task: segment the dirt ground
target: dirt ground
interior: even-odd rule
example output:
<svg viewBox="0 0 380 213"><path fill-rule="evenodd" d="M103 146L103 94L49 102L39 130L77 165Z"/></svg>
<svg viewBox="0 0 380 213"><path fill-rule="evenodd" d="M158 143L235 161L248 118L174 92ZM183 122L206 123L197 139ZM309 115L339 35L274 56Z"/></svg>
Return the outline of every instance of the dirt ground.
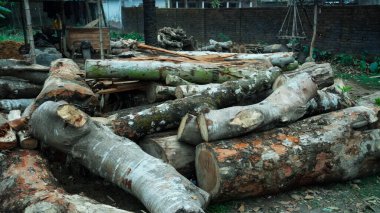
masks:
<svg viewBox="0 0 380 213"><path fill-rule="evenodd" d="M352 212L356 213L363 212L380 212L380 175L374 176L343 183L333 183L325 185L303 187L275 195L270 195L215 204L211 204L206 211L207 213L260 212L276 213L297 212L308 212L312 213L327 212L341 212L348 213ZM65 167L53 163L51 165L53 173L65 190L70 193L83 194L100 202L114 206L123 209L136 212L148 212L144 207L137 199L110 183L100 178L93 175L77 164ZM357 98L372 93L375 89L368 89L353 82L349 81L345 81L346 85L352 86L350 93L353 98Z"/></svg>

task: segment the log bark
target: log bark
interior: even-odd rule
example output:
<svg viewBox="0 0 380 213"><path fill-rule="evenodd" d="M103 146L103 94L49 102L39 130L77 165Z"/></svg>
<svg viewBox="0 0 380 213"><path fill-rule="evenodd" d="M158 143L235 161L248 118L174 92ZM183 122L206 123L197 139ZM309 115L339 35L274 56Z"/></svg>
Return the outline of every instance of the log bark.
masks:
<svg viewBox="0 0 380 213"><path fill-rule="evenodd" d="M34 102L34 99L2 99L4 100L0 100L0 110L6 112L8 112L12 110L24 110L30 105Z"/></svg>
<svg viewBox="0 0 380 213"><path fill-rule="evenodd" d="M206 207L209 201L208 194L194 185L188 180L182 176L171 166L143 152L138 145L128 139L116 135L107 127L93 121L88 115L76 108L64 102L54 102L48 101L41 105L33 114L30 123L33 134L36 138L49 145L61 151L69 154L92 172L112 182L138 198L147 208L151 212L163 213L170 212L203 212L202 208Z"/></svg>
<svg viewBox="0 0 380 213"><path fill-rule="evenodd" d="M379 143L380 129L360 130L377 121L376 113L372 109L364 107L351 107L343 110L320 115L299 121L286 127L274 129L268 132L256 133L239 138L218 141L214 143L203 143L197 146L196 153L196 170L198 182L200 187L210 193L213 201L227 200L280 192L298 186L335 181L343 181L378 173L380 169L378 162L380 155Z"/></svg>
<svg viewBox="0 0 380 213"><path fill-rule="evenodd" d="M232 47L233 43L232 41L219 42L212 39L209 40L210 45L212 45L219 44L221 48L222 47L223 49L227 49L228 50Z"/></svg>
<svg viewBox="0 0 380 213"><path fill-rule="evenodd" d="M247 99L254 101L257 99L262 99L261 94L267 94L267 91L270 90L271 85L280 73L279 69L274 67L264 72L260 72L249 79L244 79L236 81L231 81L223 83L220 87L214 90L207 90L201 94L193 96L166 102L138 112L130 113L124 113L120 111L113 116L112 127L116 134L136 140L145 135L178 127L182 117L189 113L196 114L205 110L228 107Z"/></svg>
<svg viewBox="0 0 380 213"><path fill-rule="evenodd" d="M0 99L17 99L34 98L39 94L42 88L42 86L34 84L29 83L25 80L15 78L9 79L0 78Z"/></svg>
<svg viewBox="0 0 380 213"><path fill-rule="evenodd" d="M194 61L189 62L144 60L86 60L85 69L88 78L123 78L133 80L165 81L165 79L168 74L177 76L189 82L202 84L215 82L220 83L231 80L237 80L268 69L271 65L269 61L265 59L235 63L217 63Z"/></svg>
<svg viewBox="0 0 380 213"><path fill-rule="evenodd" d="M285 83L285 82L298 74L303 73L307 73L311 75L317 83L319 89L322 89L329 86L333 84L334 80L334 73L332 69L331 64L327 63L321 64L317 64L313 62L307 62L309 63L304 63L301 67L293 71L286 72L281 76L277 79L273 85L274 90L278 88Z"/></svg>
<svg viewBox="0 0 380 213"><path fill-rule="evenodd" d="M304 116L306 112L306 108L305 107L308 101L315 97L317 93L317 85L308 73L303 73L296 76L275 91L268 97L260 103L248 106L238 106L216 110L211 110L210 112L200 114L197 119L203 141L212 141L220 139L229 138L245 134L254 130L268 126L272 126L278 123L288 123L296 120Z"/></svg>
<svg viewBox="0 0 380 213"><path fill-rule="evenodd" d="M186 177L190 177L194 176L195 168L194 161L195 163L195 147L185 143L182 143L177 140L177 136L175 132L165 132L147 136L143 138L139 145L145 152L152 156L162 160L167 163L173 166L178 172Z"/></svg>
<svg viewBox="0 0 380 213"><path fill-rule="evenodd" d="M199 94L207 90L218 89L216 88L220 87L220 84L206 84L204 85L181 85L176 87L175 90L175 97L178 98L182 98Z"/></svg>
<svg viewBox="0 0 380 213"><path fill-rule="evenodd" d="M167 75L165 79L165 84L169 86L173 86L188 85L193 85L193 83L187 81L177 76L173 75Z"/></svg>
<svg viewBox="0 0 380 213"><path fill-rule="evenodd" d="M49 67L44 66L36 64L32 64L25 61L10 59L0 59L0 76L11 76L23 79L25 79L35 84L43 84L46 79L47 79L48 75Z"/></svg>
<svg viewBox="0 0 380 213"><path fill-rule="evenodd" d="M0 153L0 168L2 172L0 179L0 210L2 212L84 212L102 212L125 213L129 212L108 205L100 204L93 200L80 195L72 195L68 194L62 189L57 186L56 180L49 170L47 162L38 152L29 150L16 150L5 155Z"/></svg>
<svg viewBox="0 0 380 213"><path fill-rule="evenodd" d="M98 106L98 99L90 88L86 83L83 76L86 74L81 71L76 63L70 59L59 59L53 62L52 62L50 71L49 76L46 80L42 90L35 100L31 107L29 107L28 111L29 115L40 105L46 101L51 100L55 101L59 100L63 100L68 102L91 114L95 111L96 106Z"/></svg>
<svg viewBox="0 0 380 213"><path fill-rule="evenodd" d="M175 99L175 92L176 88L174 87L161 85L157 83L150 83L146 90L146 94L148 102L151 103Z"/></svg>
<svg viewBox="0 0 380 213"><path fill-rule="evenodd" d="M31 137L30 128L28 125L26 125L16 131L16 133L18 140L19 146L23 149L36 149L38 146L39 145L37 140L35 138ZM10 121L18 119L22 118L21 117L21 111L19 110L13 110L9 112L8 116L8 120Z"/></svg>

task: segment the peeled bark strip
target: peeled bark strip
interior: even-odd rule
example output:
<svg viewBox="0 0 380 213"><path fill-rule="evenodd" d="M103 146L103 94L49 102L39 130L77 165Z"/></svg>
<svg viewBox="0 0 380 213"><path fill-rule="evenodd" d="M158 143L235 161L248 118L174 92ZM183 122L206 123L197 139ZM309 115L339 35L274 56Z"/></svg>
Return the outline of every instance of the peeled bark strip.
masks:
<svg viewBox="0 0 380 213"><path fill-rule="evenodd" d="M49 67L44 66L36 64L31 64L28 62L19 60L9 59L0 59L0 76L11 76L23 79L25 79L35 84L43 84L46 79L47 79L48 75Z"/></svg>
<svg viewBox="0 0 380 213"><path fill-rule="evenodd" d="M171 165L181 174L187 177L191 177L195 171L195 164L194 166L195 158L195 147L188 144L182 143L177 140L177 136L175 132L164 132L166 133L161 133L150 135L144 138L139 144L143 151L154 157L158 158Z"/></svg>
<svg viewBox="0 0 380 213"><path fill-rule="evenodd" d="M146 90L147 99L149 103L159 102L160 101L164 101L172 99L175 99L175 87L168 86L164 86L157 83L151 83Z"/></svg>
<svg viewBox="0 0 380 213"><path fill-rule="evenodd" d="M204 85L185 85L177 86L175 89L175 94L176 98L181 98L190 96L204 92L206 90L211 90L220 86L220 84L206 84Z"/></svg>
<svg viewBox="0 0 380 213"><path fill-rule="evenodd" d="M178 76L183 79L195 83L209 83L213 82L220 83L231 80L237 80L267 69L271 67L271 65L269 61L265 59L259 60L253 60L248 62L232 63L215 63L194 61L188 62L148 60L139 60L135 59L133 60L86 60L85 69L88 78L124 78L132 80L141 80L164 81L168 74Z"/></svg>
<svg viewBox="0 0 380 213"><path fill-rule="evenodd" d="M11 99L30 98L34 98L38 95L42 88L42 86L29 83L27 81L20 79L14 78L10 79L6 79L0 78L0 99L4 99L6 98Z"/></svg>
<svg viewBox="0 0 380 213"><path fill-rule="evenodd" d="M100 124L95 122L86 114L74 107L63 102L54 102L48 101L43 104L34 112L30 121L33 134L36 138L49 145L59 150L69 154L94 173L117 185L138 198L147 208L151 212L157 213L178 212L203 212L202 208L206 207L209 201L208 194L194 185L188 180L182 176L171 166L143 152L137 144L130 140L116 135L108 128Z"/></svg>
<svg viewBox="0 0 380 213"><path fill-rule="evenodd" d="M317 85L307 73L303 73L296 76L278 89L276 90L268 97L260 103L248 106L238 106L216 110L212 110L207 113L200 114L197 119L203 141L211 141L238 136L269 125L274 125L277 123L286 123L294 121L304 116L306 112L306 105L309 100L315 97L317 93Z"/></svg>
<svg viewBox="0 0 380 213"><path fill-rule="evenodd" d="M197 113L211 109L215 109L227 107L235 104L247 99L253 100L262 98L259 96L267 93L266 91L270 90L271 85L280 73L279 68L274 67L266 71L260 72L248 79L244 79L236 81L231 81L221 84L219 88L212 90L207 90L201 94L193 96L166 102L138 112L130 113L124 113L120 111L113 116L112 127L116 134L136 140L145 135L178 127L182 117L189 113L197 114Z"/></svg>
<svg viewBox="0 0 380 213"><path fill-rule="evenodd" d="M196 155L196 170L199 186L210 193L213 200L226 200L280 192L298 186L335 181L343 181L378 173L380 169L379 161L380 157L380 129L367 130L356 130L367 126L377 121L376 113L372 109L364 107L351 107L343 110L320 115L299 121L286 127L274 129L267 132L250 134L244 137L218 141L214 143L203 143L197 146Z"/></svg>
<svg viewBox="0 0 380 213"><path fill-rule="evenodd" d="M108 205L100 204L93 200L83 196L77 195L69 195L62 189L57 187L56 180L49 170L47 162L36 151L26 150L17 150L5 155L0 154L0 169L2 172L0 179L0 210L2 212L90 212L102 212L125 213L129 212Z"/></svg>
<svg viewBox="0 0 380 213"><path fill-rule="evenodd" d="M6 112L8 112L12 110L24 110L30 105L33 103L34 99L2 99L4 100L0 100L0 110Z"/></svg>
<svg viewBox="0 0 380 213"><path fill-rule="evenodd" d="M70 59L58 59L52 63L49 76L45 82L44 86L42 90L35 100L34 107L30 107L32 108L31 112L33 112L33 108L36 108L44 102L50 100L56 101L59 100L64 100L76 106L89 113L93 112L98 104L98 99L90 88L86 83L83 77L85 73L81 71L76 63Z"/></svg>
<svg viewBox="0 0 380 213"><path fill-rule="evenodd" d="M193 83L187 81L177 76L173 75L166 75L165 82L166 85L171 86L189 85L192 85Z"/></svg>

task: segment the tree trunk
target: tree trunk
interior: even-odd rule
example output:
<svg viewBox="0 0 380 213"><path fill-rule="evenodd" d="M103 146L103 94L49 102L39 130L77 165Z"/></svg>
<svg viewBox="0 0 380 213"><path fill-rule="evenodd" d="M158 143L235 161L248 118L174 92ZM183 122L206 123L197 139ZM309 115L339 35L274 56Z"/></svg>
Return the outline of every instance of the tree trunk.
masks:
<svg viewBox="0 0 380 213"><path fill-rule="evenodd" d="M132 60L86 60L85 67L88 78L124 78L130 80L140 80L165 81L167 74L175 75L187 81L194 83L198 83L202 84L214 82L221 83L230 80L236 80L253 75L268 69L272 65L266 60L259 60L250 62L228 63L217 63L194 61L189 62L167 61L143 60L138 60L134 59Z"/></svg>
<svg viewBox="0 0 380 213"><path fill-rule="evenodd" d="M331 64L327 63L321 64L317 64L313 62L307 62L309 63L304 63L301 67L296 70L283 73L283 75L278 78L273 85L274 90L278 88L285 83L285 82L298 74L303 73L307 73L312 76L315 81L318 85L318 89L322 89L331 85L334 83L334 74L332 69Z"/></svg>
<svg viewBox="0 0 380 213"><path fill-rule="evenodd" d="M195 159L195 147L188 144L182 143L177 140L177 136L175 132L167 132L146 136L140 143L139 141L139 146L147 153L152 156L162 160L167 163L173 166L178 172L186 177L190 177L194 175L195 169L194 165Z"/></svg>
<svg viewBox="0 0 380 213"><path fill-rule="evenodd" d="M45 159L35 151L27 150L16 150L6 155L0 153L0 169L2 172L0 179L0 193L0 212L79 212L95 212L129 213L128 212L108 205L100 204L93 200L80 195L69 195L62 189L57 187L56 180L49 170L48 165Z"/></svg>
<svg viewBox="0 0 380 213"><path fill-rule="evenodd" d="M264 72L260 72L255 76L250 79L244 79L236 81L231 81L223 83L217 90L206 90L201 94L172 101L168 101L159 105L137 112L127 114L120 111L113 116L112 127L116 134L137 140L138 139L145 135L178 127L182 117L188 113L192 113L196 114L205 110L228 107L247 99L253 100L262 98L259 96L267 93L266 91L270 90L271 85L280 73L279 68L272 68Z"/></svg>
<svg viewBox="0 0 380 213"><path fill-rule="evenodd" d="M175 90L175 94L176 98L182 98L199 94L205 91L206 90L211 90L216 89L220 87L220 84L207 84L203 85L181 85L176 87Z"/></svg>
<svg viewBox="0 0 380 213"><path fill-rule="evenodd" d="M0 77L0 99L7 99L5 98L11 99L30 98L34 98L38 95L42 88L42 86L29 83L27 81L20 79L15 78L9 79L1 79Z"/></svg>
<svg viewBox="0 0 380 213"><path fill-rule="evenodd" d="M157 46L157 35L156 16L156 11L155 0L143 0L144 20L144 39L146 44L148 45Z"/></svg>
<svg viewBox="0 0 380 213"><path fill-rule="evenodd" d="M11 76L27 80L35 84L43 84L46 79L48 76L49 67L44 66L36 64L31 64L27 62L18 60L10 59L0 59L0 76Z"/></svg>
<svg viewBox="0 0 380 213"><path fill-rule="evenodd" d="M167 76L166 74L165 83L166 85L171 86L189 85L193 85L193 83L187 81L177 76L168 74Z"/></svg>
<svg viewBox="0 0 380 213"><path fill-rule="evenodd" d="M51 100L55 101L58 100L64 100L72 104L89 113L94 113L95 108L98 104L98 99L90 88L86 83L83 77L86 74L81 71L76 63L70 59L58 59L52 63L49 76L45 83L43 88L39 95L36 98L30 109L29 114L40 105L46 101Z"/></svg>
<svg viewBox="0 0 380 213"><path fill-rule="evenodd" d="M378 173L380 169L378 162L380 157L379 141L380 135L380 129L366 130L359 130L377 121L376 113L372 109L364 107L354 107L301 120L286 127L276 129L266 132L250 134L241 138L237 138L219 141L212 143L201 143L196 150L196 170L199 186L210 193L213 201L226 200L273 193L290 189L296 186L335 181L342 181Z"/></svg>
<svg viewBox="0 0 380 213"><path fill-rule="evenodd" d="M276 125L278 123L288 123L296 120L304 116L306 112L306 108L305 107L308 101L315 97L317 93L317 85L313 80L311 76L306 73L303 73L296 76L275 91L268 97L260 103L248 106L238 106L217 110L212 110L207 113L200 114L197 120L203 140L206 141L211 141L243 135L244 134L263 127Z"/></svg>
<svg viewBox="0 0 380 213"><path fill-rule="evenodd" d="M151 103L169 100L171 99L175 99L175 87L168 86L164 86L157 83L150 83L147 89L146 90L146 94L148 102Z"/></svg>
<svg viewBox="0 0 380 213"><path fill-rule="evenodd" d="M0 100L0 110L6 112L8 112L12 110L22 110L22 111L26 109L27 107L33 103L34 99L2 99L4 100Z"/></svg>
<svg viewBox="0 0 380 213"><path fill-rule="evenodd" d="M108 128L100 124L95 122L87 115L73 106L63 102L54 102L48 101L41 105L33 114L30 123L32 130L34 136L41 141L61 151L69 154L92 172L112 182L138 198L147 208L151 212L163 213L170 212L203 212L202 208L206 207L209 201L208 194L194 185L188 180L175 171L173 167L143 152L138 145L128 139L116 135Z"/></svg>

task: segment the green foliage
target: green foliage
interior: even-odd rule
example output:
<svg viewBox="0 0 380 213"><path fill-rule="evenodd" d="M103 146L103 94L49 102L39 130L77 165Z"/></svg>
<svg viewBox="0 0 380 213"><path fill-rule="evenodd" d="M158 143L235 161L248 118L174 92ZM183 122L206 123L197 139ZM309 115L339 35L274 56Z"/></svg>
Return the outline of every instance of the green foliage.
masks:
<svg viewBox="0 0 380 213"><path fill-rule="evenodd" d="M333 55L332 52L324 50L320 50L320 49L315 48L314 47L312 56L315 61L324 61L332 59ZM309 54L310 48L308 45L304 45L302 49L303 53L307 55Z"/></svg>
<svg viewBox="0 0 380 213"><path fill-rule="evenodd" d="M222 42L230 41L231 40L230 37L222 33L219 33L217 36L216 40Z"/></svg>
<svg viewBox="0 0 380 213"><path fill-rule="evenodd" d="M342 87L338 85L338 89L339 89L343 92L341 93L346 93L352 90L352 87L350 86L344 86Z"/></svg>
<svg viewBox="0 0 380 213"><path fill-rule="evenodd" d="M13 29L9 27L2 27L4 28L0 28L0 42L3 41L12 40L10 41L23 42L24 40L24 39L22 31L17 29Z"/></svg>
<svg viewBox="0 0 380 213"><path fill-rule="evenodd" d="M379 62L374 62L370 64L369 65L369 70L374 73L379 71Z"/></svg>
<svg viewBox="0 0 380 213"><path fill-rule="evenodd" d="M342 53L335 56L335 61L340 64L346 66L352 66L356 64L354 63L357 63L354 59L353 55Z"/></svg>
<svg viewBox="0 0 380 213"><path fill-rule="evenodd" d="M214 8L219 8L221 4L220 1L221 0L212 0L211 3L211 7Z"/></svg>
<svg viewBox="0 0 380 213"><path fill-rule="evenodd" d="M371 75L363 74L352 74L337 72L336 75L336 77L344 79L352 80L366 87L376 89L380 89L380 82L378 78L372 78L370 77L377 75L375 74L369 74Z"/></svg>
<svg viewBox="0 0 380 213"><path fill-rule="evenodd" d="M136 40L140 42L143 42L144 41L144 37L138 33L136 32L129 33L125 34L113 31L110 34L111 38L114 39L121 39L119 38L126 39L131 39Z"/></svg>
<svg viewBox="0 0 380 213"><path fill-rule="evenodd" d="M380 98L376 98L375 100L375 104L378 106L380 106Z"/></svg>
<svg viewBox="0 0 380 213"><path fill-rule="evenodd" d="M218 204L214 204L209 206L206 210L207 213L227 213L234 212L233 209L233 204L231 203L222 203Z"/></svg>
<svg viewBox="0 0 380 213"><path fill-rule="evenodd" d="M8 1L0 0L0 18L5 18L5 14L10 13L11 13L11 10L10 10L4 6L8 3L6 2Z"/></svg>

